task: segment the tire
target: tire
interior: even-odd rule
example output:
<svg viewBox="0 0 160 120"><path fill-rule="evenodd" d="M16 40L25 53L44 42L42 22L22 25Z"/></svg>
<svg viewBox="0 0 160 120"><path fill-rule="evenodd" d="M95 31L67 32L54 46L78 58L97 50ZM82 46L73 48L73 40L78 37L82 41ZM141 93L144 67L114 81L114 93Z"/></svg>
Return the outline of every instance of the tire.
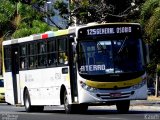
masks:
<svg viewBox="0 0 160 120"><path fill-rule="evenodd" d="M7 102L7 105L11 105L11 104Z"/></svg>
<svg viewBox="0 0 160 120"><path fill-rule="evenodd" d="M33 110L33 112L42 112L44 110L44 106L32 106Z"/></svg>
<svg viewBox="0 0 160 120"><path fill-rule="evenodd" d="M70 114L74 113L74 105L70 104L69 103L67 95L67 92L65 90L64 95L64 107L66 114Z"/></svg>
<svg viewBox="0 0 160 120"><path fill-rule="evenodd" d="M26 112L33 112L33 106L32 108L30 98L28 90L25 90L24 97L24 104Z"/></svg>
<svg viewBox="0 0 160 120"><path fill-rule="evenodd" d="M24 94L24 105L27 113L28 112L42 112L44 108L44 106L33 106L31 105L30 96L28 90L26 90Z"/></svg>
<svg viewBox="0 0 160 120"><path fill-rule="evenodd" d="M78 113L86 113L88 109L88 105L86 104L79 104L81 105L77 105L77 109L75 110L78 110Z"/></svg>
<svg viewBox="0 0 160 120"><path fill-rule="evenodd" d="M130 102L129 100L123 100L125 101L120 101L116 102L117 111L120 113L124 114L129 112Z"/></svg>
<svg viewBox="0 0 160 120"><path fill-rule="evenodd" d="M86 104L69 104L68 97L67 98L67 93L65 90L64 95L64 107L65 111L67 114L80 113L85 113L88 109L88 105Z"/></svg>

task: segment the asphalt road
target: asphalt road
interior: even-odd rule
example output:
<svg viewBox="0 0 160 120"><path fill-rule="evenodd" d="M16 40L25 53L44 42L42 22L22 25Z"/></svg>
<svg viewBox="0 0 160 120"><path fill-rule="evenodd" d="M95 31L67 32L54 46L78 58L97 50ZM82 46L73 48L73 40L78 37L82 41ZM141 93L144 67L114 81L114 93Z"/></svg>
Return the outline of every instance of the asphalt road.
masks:
<svg viewBox="0 0 160 120"><path fill-rule="evenodd" d="M26 113L24 107L19 107L8 105L4 103L3 103L1 104L0 105L0 120L160 120L160 107L158 106L152 107L154 106L136 106L134 105L130 107L130 112L127 114L118 114L115 106L105 106L107 107L101 106L99 107L95 106L89 107L89 110L84 114L65 114L63 107L50 107L52 106L45 107L45 108L44 112L38 113L37 112L33 113Z"/></svg>

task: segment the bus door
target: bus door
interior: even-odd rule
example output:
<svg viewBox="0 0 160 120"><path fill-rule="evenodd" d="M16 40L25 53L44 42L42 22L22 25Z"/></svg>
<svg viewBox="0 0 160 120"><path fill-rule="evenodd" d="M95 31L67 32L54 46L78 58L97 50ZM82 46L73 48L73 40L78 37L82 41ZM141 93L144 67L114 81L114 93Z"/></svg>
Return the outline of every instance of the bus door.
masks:
<svg viewBox="0 0 160 120"><path fill-rule="evenodd" d="M11 65L12 63L11 67L12 65L11 72L12 70L12 75L13 89L14 103L14 104L18 104L19 100L18 99L18 95L20 95L19 79L18 75L19 73L19 60L18 45L17 44L13 44L11 47L11 59L12 57Z"/></svg>
<svg viewBox="0 0 160 120"><path fill-rule="evenodd" d="M70 53L69 58L70 56L69 60L70 72L70 80L71 90L71 94L72 102L78 102L76 100L78 95L77 88L77 77L76 62L76 57L75 59L76 55L76 51L74 43L73 44L74 39L72 38L70 38L69 43L69 55Z"/></svg>

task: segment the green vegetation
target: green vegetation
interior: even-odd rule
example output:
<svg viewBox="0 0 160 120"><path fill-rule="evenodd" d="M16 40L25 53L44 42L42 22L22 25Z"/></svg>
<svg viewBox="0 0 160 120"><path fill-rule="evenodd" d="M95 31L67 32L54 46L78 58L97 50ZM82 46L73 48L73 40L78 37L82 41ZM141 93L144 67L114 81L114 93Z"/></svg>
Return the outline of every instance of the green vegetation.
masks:
<svg viewBox="0 0 160 120"><path fill-rule="evenodd" d="M40 11L40 7L45 5L40 2L37 5L36 3L37 8L31 5L26 4L21 2L17 0L1 0L0 9L0 28L1 26L0 33L0 37L1 39L6 38L6 40L8 36L13 38L17 38L27 36L32 34L41 33L49 30L53 30L57 29L56 27L50 26L46 23L44 18L48 15L48 14L49 13ZM45 3L45 0L43 0L43 3ZM36 2L36 0L33 1Z"/></svg>
<svg viewBox="0 0 160 120"><path fill-rule="evenodd" d="M156 67L159 62L160 64L160 52L159 54L160 45L158 41L159 38L160 40L160 1L158 0L146 0L146 2L142 5L141 14L140 20L143 26L144 30L144 36L146 43L148 43L150 47L150 60L151 60L147 67L148 69L149 74L154 74L156 71Z"/></svg>
<svg viewBox="0 0 160 120"><path fill-rule="evenodd" d="M129 22L127 21L134 22L140 22L144 29L144 38L145 42L149 44L150 48L150 62L147 66L148 74L154 74L156 71L156 67L159 62L160 64L160 56L159 51L160 45L157 41L160 37L160 0L102 0L70 0L70 9L68 12L68 3L64 3L63 0L57 0L50 10L45 11L45 7L47 0L32 0L31 3L27 3L21 2L24 0L1 0L0 9L0 37L1 43L5 39L17 38L27 36L31 34L41 33L50 30L63 29L58 25L50 18L55 15L54 9L58 10L61 17L67 21L69 25L74 23L76 17L76 23L81 24L91 22L117 22L122 21ZM53 26L49 26L45 21L45 18L48 18L51 22Z"/></svg>
<svg viewBox="0 0 160 120"><path fill-rule="evenodd" d="M74 22L76 17L76 23L81 24L83 24L91 22L111 22L128 21L136 21L140 14L139 8L140 6L143 2L143 0L139 1L139 0L101 0L71 0L70 9L70 24L73 24L73 20ZM66 11L67 7L61 4L65 2L62 2L63 0L57 0L56 9L60 10L61 11L60 14L63 15L68 13ZM62 1L60 2L58 1ZM66 12L63 12L64 11Z"/></svg>

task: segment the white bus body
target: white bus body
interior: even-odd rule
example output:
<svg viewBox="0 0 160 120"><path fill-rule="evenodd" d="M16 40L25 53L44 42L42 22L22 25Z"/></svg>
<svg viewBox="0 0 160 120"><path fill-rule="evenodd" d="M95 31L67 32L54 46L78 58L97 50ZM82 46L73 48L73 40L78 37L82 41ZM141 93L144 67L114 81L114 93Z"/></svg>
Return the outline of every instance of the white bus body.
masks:
<svg viewBox="0 0 160 120"><path fill-rule="evenodd" d="M6 91L5 96L6 102L14 105L16 104L25 105L26 111L30 112L38 109L43 111L43 107L47 105L60 105L64 104L66 113L71 113L75 111L78 105L84 112L89 105L97 105L116 104L119 112L127 112L129 109L129 100L143 100L147 98L147 93L146 74L142 69L140 64L144 65L144 58L142 44L140 34L136 38L138 39L136 43L132 42L124 43L130 36L132 32L132 28L137 27L135 31L140 32L139 28L139 24L117 23L112 24L101 24L89 25L62 30L55 32L50 32L42 34L12 40L4 41L3 44L3 64L4 62L3 68L5 87ZM120 47L119 52L120 50L124 51L122 45L126 43L126 46L131 44L135 44L138 50L139 54L135 60L139 59L138 61L140 65L135 69L140 69L140 72L135 72L123 73L123 71L126 71L125 66L121 70L120 67L121 67L118 63L118 70L111 67L113 61L107 66L108 63L96 63L96 58L91 55L96 53L95 51L91 51L91 49L95 50L95 48L89 46L92 45L101 45L99 49L109 47L110 52L107 54L113 57L105 60L110 60L114 59L112 49L116 50L118 48L111 48L111 46ZM60 63L59 58L63 52L67 53L69 58L68 63ZM89 45L86 44L88 44L83 38L87 39L91 39L98 40L100 36L107 36L99 39L102 41L96 43L91 41ZM35 44L36 48L32 48L38 53L35 54L30 52L32 45L30 44ZM90 54L82 52L80 50L90 50ZM32 60L35 61L35 65L32 69L31 64ZM86 56L82 60L83 54L91 56L86 59ZM119 40L116 41L118 34L122 35ZM126 33L126 36L124 41L121 40ZM107 41L101 40L108 37L109 38ZM60 49L61 45L64 47L64 50ZM42 50L47 50L47 52L39 52ZM41 66L41 61L46 62ZM65 42L59 42L62 38ZM118 27L116 28L117 34L114 30L117 25ZM7 57L6 51L10 52ZM87 62L93 62L95 62L91 64L87 63ZM55 62L50 65L50 61ZM54 54L56 59L52 58ZM80 34L84 34L85 38ZM116 38L114 38L114 34L116 34ZM112 35L112 40L109 36ZM86 60L86 63L81 61ZM101 74L105 72L105 75ZM127 26L126 28L123 26ZM128 50L130 49L126 47ZM113 78L113 82L111 81ZM79 47L84 46L81 48Z"/></svg>

